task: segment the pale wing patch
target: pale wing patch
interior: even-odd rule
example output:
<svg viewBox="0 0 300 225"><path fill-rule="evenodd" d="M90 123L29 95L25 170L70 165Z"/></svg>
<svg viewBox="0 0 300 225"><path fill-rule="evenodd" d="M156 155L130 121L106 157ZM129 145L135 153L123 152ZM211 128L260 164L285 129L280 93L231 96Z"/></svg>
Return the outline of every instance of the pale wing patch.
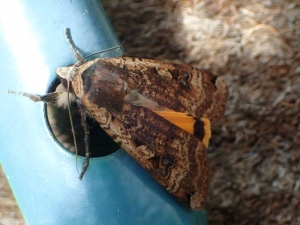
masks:
<svg viewBox="0 0 300 225"><path fill-rule="evenodd" d="M125 96L124 100L127 102L132 104L136 106L141 106L148 109L152 111L170 111L170 110L163 106L161 106L156 102L146 97L141 94L136 90L132 90Z"/></svg>

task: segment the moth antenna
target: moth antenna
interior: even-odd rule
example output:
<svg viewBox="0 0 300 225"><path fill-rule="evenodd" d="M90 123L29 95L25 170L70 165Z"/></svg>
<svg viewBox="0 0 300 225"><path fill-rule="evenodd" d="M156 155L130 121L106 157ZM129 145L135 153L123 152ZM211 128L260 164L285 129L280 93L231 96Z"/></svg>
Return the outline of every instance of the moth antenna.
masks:
<svg viewBox="0 0 300 225"><path fill-rule="evenodd" d="M76 158L76 168L79 175L78 165L77 167L78 155L78 150L76 137L74 129L73 120L71 112L70 103L70 97L69 99L70 90L69 85L70 87L70 82L71 81L67 80L67 99L68 105L67 103L69 117L70 119L71 128L73 137L75 150Z"/></svg>
<svg viewBox="0 0 300 225"><path fill-rule="evenodd" d="M89 145L89 131L86 119L86 112L83 106L81 105L79 105L79 107L81 115L81 122L85 135L84 141L85 145L85 160L83 164L82 171L79 177L79 178L81 181L89 165L90 154Z"/></svg>
<svg viewBox="0 0 300 225"><path fill-rule="evenodd" d="M122 47L125 41L125 40L120 44L122 45L113 47L97 52L94 53L86 56L83 58L85 59L92 56L103 53L110 54L112 54L119 51ZM110 52L108 51L113 50L116 49L115 51Z"/></svg>
<svg viewBox="0 0 300 225"><path fill-rule="evenodd" d="M76 66L79 66L84 63L84 59L83 57L76 47L72 39L70 29L68 28L64 28L65 33L66 37L71 49L72 50L77 61Z"/></svg>
<svg viewBox="0 0 300 225"><path fill-rule="evenodd" d="M27 93L21 92L16 91L8 90L8 93L11 94L19 95L27 97L31 99L32 101L37 102L43 102L47 104L48 104L61 108L62 106L58 100L61 94L64 94L65 92L58 91L56 92L48 93L44 95L31 94Z"/></svg>
<svg viewBox="0 0 300 225"><path fill-rule="evenodd" d="M8 94L12 94L24 96L30 98L32 101L37 102L42 101L42 96L38 95L31 94L23 92L14 91L10 90L8 90Z"/></svg>

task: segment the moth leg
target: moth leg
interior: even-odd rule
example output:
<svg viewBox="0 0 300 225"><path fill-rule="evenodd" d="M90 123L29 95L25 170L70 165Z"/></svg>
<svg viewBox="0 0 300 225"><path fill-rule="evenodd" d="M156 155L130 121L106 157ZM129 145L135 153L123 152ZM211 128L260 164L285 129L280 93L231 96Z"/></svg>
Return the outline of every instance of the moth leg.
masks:
<svg viewBox="0 0 300 225"><path fill-rule="evenodd" d="M85 135L84 141L85 151L85 159L83 164L82 171L79 177L79 178L81 181L89 165L90 154L89 143L90 136L89 135L89 130L88 125L86 119L87 115L85 110L83 106L84 105L79 104L78 103L81 116L81 124L83 128Z"/></svg>

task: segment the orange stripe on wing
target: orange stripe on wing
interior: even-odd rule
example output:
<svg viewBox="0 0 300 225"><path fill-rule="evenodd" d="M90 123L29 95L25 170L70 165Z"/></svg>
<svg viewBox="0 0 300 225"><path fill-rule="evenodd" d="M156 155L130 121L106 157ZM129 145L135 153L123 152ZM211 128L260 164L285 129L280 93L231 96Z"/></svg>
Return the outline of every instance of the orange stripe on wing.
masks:
<svg viewBox="0 0 300 225"><path fill-rule="evenodd" d="M194 135L201 140L207 148L209 144L209 140L211 136L210 122L207 118L202 118L199 120L191 116L189 116L185 113L176 112L172 111L154 111L155 113L164 118L175 125L188 132Z"/></svg>

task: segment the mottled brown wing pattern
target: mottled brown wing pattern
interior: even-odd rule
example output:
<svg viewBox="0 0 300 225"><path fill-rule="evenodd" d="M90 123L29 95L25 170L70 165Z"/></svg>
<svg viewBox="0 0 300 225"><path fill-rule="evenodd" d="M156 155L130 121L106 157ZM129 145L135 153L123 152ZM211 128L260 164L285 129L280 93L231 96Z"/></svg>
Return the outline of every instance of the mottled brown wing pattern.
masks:
<svg viewBox="0 0 300 225"><path fill-rule="evenodd" d="M116 112L110 112L104 108L99 107L98 104L90 101L89 96L83 96L83 103L105 131L128 153L160 183L165 188L183 202L189 205L194 209L201 209L205 203L209 184L209 168L207 155L205 146L197 138L183 130L170 123L161 117L147 109L141 107L133 106L127 103L123 104L122 111Z"/></svg>
<svg viewBox="0 0 300 225"><path fill-rule="evenodd" d="M126 101L126 96L134 90L162 106L175 111L184 112L197 118L205 117L215 121L223 112L228 94L225 82L204 71L185 65L172 64L153 60L120 57L109 59L96 59L71 70L73 72L67 76L72 78L72 85L76 95L81 99L82 103L103 128L117 143L143 166L159 183L180 200L188 204L194 209L202 208L206 199L209 183L209 170L208 159L205 147L201 141L193 135L181 129L147 108L133 105Z"/></svg>

